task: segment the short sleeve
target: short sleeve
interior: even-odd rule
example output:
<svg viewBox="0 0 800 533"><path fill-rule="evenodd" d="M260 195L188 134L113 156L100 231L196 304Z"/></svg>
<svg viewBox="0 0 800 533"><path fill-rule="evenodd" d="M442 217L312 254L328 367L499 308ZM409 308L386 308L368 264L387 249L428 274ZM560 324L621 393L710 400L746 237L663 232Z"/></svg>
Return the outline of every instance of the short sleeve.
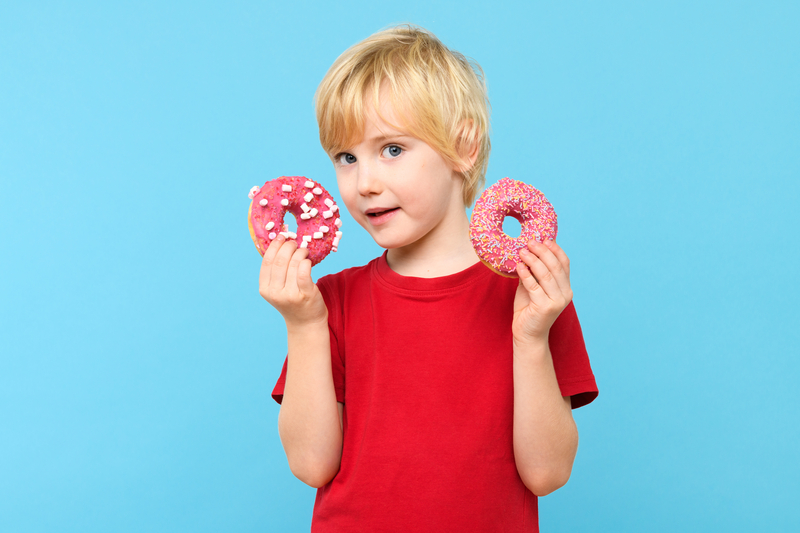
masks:
<svg viewBox="0 0 800 533"><path fill-rule="evenodd" d="M598 395L598 388L590 364L581 328L574 305L571 301L556 320L551 328L549 338L549 344L556 375L562 396L571 396L573 409L583 406L593 401Z"/></svg>
<svg viewBox="0 0 800 533"><path fill-rule="evenodd" d="M329 275L318 280L317 285L322 295L328 310L332 372L337 402L344 403L345 391L345 380L343 350L339 342L339 328L342 323L342 309L335 286L331 282ZM288 362L288 355L284 361L280 375L272 391L272 397L278 404L282 402L285 384Z"/></svg>

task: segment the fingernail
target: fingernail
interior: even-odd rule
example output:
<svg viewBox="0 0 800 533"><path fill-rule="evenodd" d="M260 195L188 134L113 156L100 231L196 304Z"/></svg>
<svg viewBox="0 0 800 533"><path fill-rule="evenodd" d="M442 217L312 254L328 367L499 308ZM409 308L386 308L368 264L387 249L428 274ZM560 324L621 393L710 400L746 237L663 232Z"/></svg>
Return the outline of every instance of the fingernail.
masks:
<svg viewBox="0 0 800 533"><path fill-rule="evenodd" d="M530 252L527 248L523 248L521 249L520 250L520 255L526 255L530 254Z"/></svg>
<svg viewBox="0 0 800 533"><path fill-rule="evenodd" d="M551 239L547 239L544 244L545 244L549 247L552 246L553 240Z"/></svg>

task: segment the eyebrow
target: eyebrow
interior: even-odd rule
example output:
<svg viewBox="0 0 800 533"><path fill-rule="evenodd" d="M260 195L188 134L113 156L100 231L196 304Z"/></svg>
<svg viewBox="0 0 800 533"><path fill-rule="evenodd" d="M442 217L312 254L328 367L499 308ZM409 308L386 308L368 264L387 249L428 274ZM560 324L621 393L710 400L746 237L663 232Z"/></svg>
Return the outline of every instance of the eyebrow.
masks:
<svg viewBox="0 0 800 533"><path fill-rule="evenodd" d="M398 132L397 134L381 134L374 136L370 138L363 139L362 142L366 142L373 143L383 142L390 139L403 139L412 138L412 136Z"/></svg>

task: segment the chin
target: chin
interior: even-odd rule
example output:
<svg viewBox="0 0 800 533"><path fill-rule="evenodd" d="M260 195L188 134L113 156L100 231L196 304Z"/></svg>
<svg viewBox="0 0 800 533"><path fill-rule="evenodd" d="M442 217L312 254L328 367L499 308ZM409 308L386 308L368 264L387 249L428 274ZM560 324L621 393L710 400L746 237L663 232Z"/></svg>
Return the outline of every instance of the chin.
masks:
<svg viewBox="0 0 800 533"><path fill-rule="evenodd" d="M393 241L384 239L374 239L377 245L382 248L388 250L395 249L403 247L403 244L397 243Z"/></svg>
<svg viewBox="0 0 800 533"><path fill-rule="evenodd" d="M388 250L402 248L412 243L395 239L385 237L381 238L381 236L372 235L373 239L376 243L380 247Z"/></svg>

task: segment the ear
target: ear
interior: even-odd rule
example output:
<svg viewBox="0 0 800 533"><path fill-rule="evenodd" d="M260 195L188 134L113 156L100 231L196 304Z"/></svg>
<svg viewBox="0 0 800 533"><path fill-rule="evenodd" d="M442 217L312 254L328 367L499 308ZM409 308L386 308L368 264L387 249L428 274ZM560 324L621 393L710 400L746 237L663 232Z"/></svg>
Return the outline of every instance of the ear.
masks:
<svg viewBox="0 0 800 533"><path fill-rule="evenodd" d="M460 124L457 140L456 149L459 155L462 159L462 163L455 164L455 170L462 173L466 172L474 166L478 156L480 147L478 139L480 134L472 119L466 119Z"/></svg>

